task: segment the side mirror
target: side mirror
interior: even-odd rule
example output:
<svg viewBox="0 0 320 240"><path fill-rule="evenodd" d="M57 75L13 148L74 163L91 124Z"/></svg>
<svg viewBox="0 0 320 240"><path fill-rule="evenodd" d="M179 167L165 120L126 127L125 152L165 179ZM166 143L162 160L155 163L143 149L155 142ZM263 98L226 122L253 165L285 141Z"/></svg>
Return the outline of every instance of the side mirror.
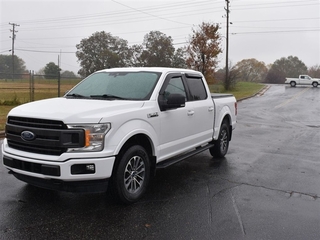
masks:
<svg viewBox="0 0 320 240"><path fill-rule="evenodd" d="M185 106L185 96L184 96L180 94L170 94L167 98L167 100L161 101L159 103L161 111L165 111L166 110L180 108Z"/></svg>

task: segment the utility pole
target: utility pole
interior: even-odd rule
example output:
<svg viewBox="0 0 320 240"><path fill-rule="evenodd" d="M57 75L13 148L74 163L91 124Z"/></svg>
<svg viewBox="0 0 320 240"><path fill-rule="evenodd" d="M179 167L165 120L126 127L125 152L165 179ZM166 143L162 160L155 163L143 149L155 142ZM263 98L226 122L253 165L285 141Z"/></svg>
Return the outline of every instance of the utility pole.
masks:
<svg viewBox="0 0 320 240"><path fill-rule="evenodd" d="M229 81L229 77L228 60L229 44L229 0L225 0L227 5L225 9L226 11L226 24L227 22L226 27L226 74L225 85L228 89L230 84Z"/></svg>
<svg viewBox="0 0 320 240"><path fill-rule="evenodd" d="M16 35L15 33L19 31L16 31L15 28L17 26L21 26L15 23L10 23L8 24L12 25L13 29L9 31L13 32L12 33L12 51L11 49L12 53L12 81L14 78L14 43Z"/></svg>

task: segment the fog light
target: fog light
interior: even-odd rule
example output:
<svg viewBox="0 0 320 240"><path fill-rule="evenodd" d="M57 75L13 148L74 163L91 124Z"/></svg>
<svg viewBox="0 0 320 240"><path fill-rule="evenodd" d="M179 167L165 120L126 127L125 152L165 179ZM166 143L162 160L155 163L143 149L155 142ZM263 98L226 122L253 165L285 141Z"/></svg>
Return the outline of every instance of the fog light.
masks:
<svg viewBox="0 0 320 240"><path fill-rule="evenodd" d="M93 164L76 164L71 166L71 173L72 175L85 174L94 174L95 172L95 165Z"/></svg>
<svg viewBox="0 0 320 240"><path fill-rule="evenodd" d="M87 165L86 166L86 170L90 172L95 172L95 165L93 164L89 164Z"/></svg>

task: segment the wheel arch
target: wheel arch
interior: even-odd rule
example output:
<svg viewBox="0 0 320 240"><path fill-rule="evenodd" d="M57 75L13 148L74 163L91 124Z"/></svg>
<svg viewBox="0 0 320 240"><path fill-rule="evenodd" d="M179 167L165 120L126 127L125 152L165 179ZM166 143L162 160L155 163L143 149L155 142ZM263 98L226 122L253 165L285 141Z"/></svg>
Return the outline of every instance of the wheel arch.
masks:
<svg viewBox="0 0 320 240"><path fill-rule="evenodd" d="M229 137L231 141L232 136L233 124L231 114L231 109L228 107L226 106L222 108L221 111L216 113L217 114L221 116L220 118L216 120L215 126L214 139L217 139L220 131L221 126L224 121L228 124L229 130Z"/></svg>
<svg viewBox="0 0 320 240"><path fill-rule="evenodd" d="M152 141L148 135L141 133L132 136L128 139L126 141L121 147L117 155L116 156L115 164L114 165L113 172L115 171L119 163L119 160L125 152L128 149L132 146L136 145L140 145L141 146L145 149L148 154L149 160L150 160L151 176L154 174L155 170L156 163L156 159L154 147Z"/></svg>
<svg viewBox="0 0 320 240"><path fill-rule="evenodd" d="M232 135L232 131L233 129L231 121L231 117L230 114L226 114L223 119L221 123L221 126L223 122L226 122L227 126L228 124L229 132L229 141L231 141Z"/></svg>

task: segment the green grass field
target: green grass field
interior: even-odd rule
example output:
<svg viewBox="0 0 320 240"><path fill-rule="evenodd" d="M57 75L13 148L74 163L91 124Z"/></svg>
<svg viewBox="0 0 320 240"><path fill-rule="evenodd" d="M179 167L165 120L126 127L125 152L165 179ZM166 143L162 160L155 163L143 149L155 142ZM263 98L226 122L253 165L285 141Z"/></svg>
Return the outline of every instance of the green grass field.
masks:
<svg viewBox="0 0 320 240"><path fill-rule="evenodd" d="M235 87L235 88L229 91L225 91L223 86L219 85L209 86L211 91L212 92L231 93L234 95L237 100L238 100L249 97L257 93L264 88L265 85L263 84L254 83L250 82L238 82ZM217 88L222 91L217 91L216 92Z"/></svg>
<svg viewBox="0 0 320 240"><path fill-rule="evenodd" d="M29 102L31 98L30 93L30 89L32 89L33 95L34 100L37 100L49 98L58 97L58 83L57 79L35 79L33 85L33 89L30 85L30 81L26 79L13 80L0 80L0 131L4 129L7 113L14 107L21 104ZM69 90L81 80L79 79L62 79L60 86L60 96L64 95L65 92Z"/></svg>
<svg viewBox="0 0 320 240"><path fill-rule="evenodd" d="M28 80L10 81L12 80L0 80L0 131L4 130L6 119L7 114L12 108L16 106L30 101L30 86ZM247 97L249 97L260 91L264 86L263 84L252 83L248 82L239 82L236 86L232 91L225 91L222 85L209 85L211 92L226 93L230 93L234 94L237 100ZM37 100L55 97L59 96L58 95L58 90L57 81L51 80L46 80L42 79L40 80L36 80L34 84L34 99ZM61 96L68 90L72 88L76 84L80 81L78 80L62 80L61 83L60 90Z"/></svg>

